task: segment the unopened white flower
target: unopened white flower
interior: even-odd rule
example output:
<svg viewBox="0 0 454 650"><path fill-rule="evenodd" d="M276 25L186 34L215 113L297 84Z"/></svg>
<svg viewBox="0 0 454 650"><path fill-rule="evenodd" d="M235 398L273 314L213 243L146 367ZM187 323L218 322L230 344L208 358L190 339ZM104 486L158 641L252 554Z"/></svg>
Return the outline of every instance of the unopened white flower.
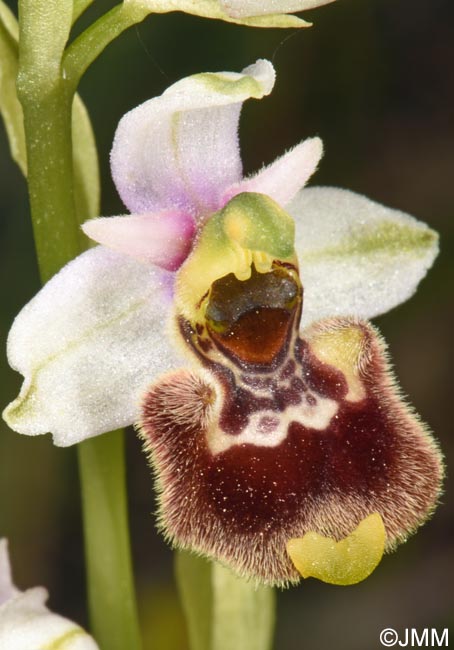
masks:
<svg viewBox="0 0 454 650"><path fill-rule="evenodd" d="M2 539L0 543L0 649L5 650L99 650L98 646L90 635L85 632L79 625L65 618L50 611L45 605L48 595L46 589L39 587L32 588L22 592L15 587L12 580L6 540Z"/></svg>
<svg viewBox="0 0 454 650"><path fill-rule="evenodd" d="M124 0L124 5L127 10L140 11L147 13L166 13L179 11L207 18L223 20L229 22L255 27L295 28L310 26L310 23L294 15L287 15L291 12L298 12L324 5L335 0Z"/></svg>
<svg viewBox="0 0 454 650"><path fill-rule="evenodd" d="M256 16L274 14L287 14L293 12L298 12L310 9L333 2L335 0L220 0L220 4L229 15L236 17Z"/></svg>

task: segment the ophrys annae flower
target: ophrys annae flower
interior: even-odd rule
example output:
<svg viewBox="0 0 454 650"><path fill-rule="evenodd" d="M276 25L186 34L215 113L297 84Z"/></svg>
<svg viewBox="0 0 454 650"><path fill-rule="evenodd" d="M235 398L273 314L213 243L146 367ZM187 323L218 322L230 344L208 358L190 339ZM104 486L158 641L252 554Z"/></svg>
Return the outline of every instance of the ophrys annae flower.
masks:
<svg viewBox="0 0 454 650"><path fill-rule="evenodd" d="M347 191L330 188L301 189L315 169L323 149L318 138L307 140L255 175L243 180L236 129L242 102L249 97L260 98L271 91L275 74L269 62L260 61L243 72L195 75L175 84L159 97L131 111L119 124L112 153L112 170L117 187L132 216L98 219L86 224L85 231L102 244L67 265L18 316L9 338L10 363L27 377L20 396L5 412L14 429L33 435L51 430L58 444L68 444L139 419L155 470L160 500L160 525L172 543L222 560L239 573L270 584L294 583L302 573L338 583L354 583L374 569L384 550L390 550L426 519L438 498L442 473L439 453L429 433L400 399L389 370L380 336L362 319L382 313L410 296L437 253L436 235L418 221ZM164 370L174 370L148 387Z"/></svg>

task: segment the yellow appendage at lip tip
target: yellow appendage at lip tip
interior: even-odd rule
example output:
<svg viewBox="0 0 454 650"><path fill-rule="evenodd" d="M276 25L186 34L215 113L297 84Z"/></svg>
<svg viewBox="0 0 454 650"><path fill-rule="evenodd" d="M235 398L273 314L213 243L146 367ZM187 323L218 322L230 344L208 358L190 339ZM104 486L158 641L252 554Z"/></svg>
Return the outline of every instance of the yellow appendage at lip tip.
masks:
<svg viewBox="0 0 454 650"><path fill-rule="evenodd" d="M301 538L290 539L287 544L287 551L293 563L303 578L313 577L327 583L338 585L350 585L358 583L368 577L380 562L385 548L386 533L382 518L379 513L374 513L364 519L350 535L338 542L331 538L326 537L314 532L309 532Z"/></svg>

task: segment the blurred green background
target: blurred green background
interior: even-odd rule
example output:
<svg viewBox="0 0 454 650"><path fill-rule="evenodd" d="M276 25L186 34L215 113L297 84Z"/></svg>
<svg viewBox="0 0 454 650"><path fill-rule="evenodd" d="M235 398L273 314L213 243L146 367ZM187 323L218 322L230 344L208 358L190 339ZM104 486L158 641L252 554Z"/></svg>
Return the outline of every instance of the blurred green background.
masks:
<svg viewBox="0 0 454 650"><path fill-rule="evenodd" d="M109 176L108 154L116 125L124 112L162 91L177 79L200 71L239 70L261 57L272 59L277 71L277 83L270 98L245 104L240 128L245 171L253 171L303 138L319 134L325 142L325 155L314 183L348 188L419 217L441 233L441 255L414 298L376 321L388 342L400 383L421 416L435 430L447 457L448 475L444 497L432 521L394 555L386 557L372 577L356 587L341 588L308 581L279 595L276 650L359 650L379 648L378 633L384 628L446 628L452 620L453 550L453 490L448 477L454 442L449 434L452 422L452 320L454 144L454 40L452 31L454 5L447 0L342 0L307 14L316 26L300 31L254 30L178 14L152 17L111 45L84 77L80 91L90 111L99 146L103 185L102 214L122 214L124 210ZM49 587L51 608L86 624L81 522L75 449L53 448L50 437L26 438L8 430L2 421L0 425L0 534L9 538L16 582L22 589L39 584ZM154 530L153 495L149 472L133 430L127 432L132 542L146 650L185 650L188 643L173 581L171 553ZM0 125L1 331L2 345L15 314L39 287L24 179L9 158L4 131ZM8 368L3 353L0 359L1 407L15 396L21 379ZM81 27L114 3L99 0L81 21Z"/></svg>

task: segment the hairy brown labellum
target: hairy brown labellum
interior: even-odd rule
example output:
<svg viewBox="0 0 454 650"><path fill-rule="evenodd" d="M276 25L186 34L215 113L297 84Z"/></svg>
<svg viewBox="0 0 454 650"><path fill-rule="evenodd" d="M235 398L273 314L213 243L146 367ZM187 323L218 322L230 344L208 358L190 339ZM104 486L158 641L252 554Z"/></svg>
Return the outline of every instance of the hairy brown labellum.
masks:
<svg viewBox="0 0 454 650"><path fill-rule="evenodd" d="M302 292L296 271L274 265L271 274L252 273L250 281L240 282L233 277L223 278L206 299L206 324L179 320L180 331L205 367L198 372L180 371L163 377L151 387L144 400L141 433L155 473L159 492L159 525L174 545L200 552L227 564L240 574L275 586L298 581L300 576L285 550L288 540L303 537L309 530L339 540L350 534L370 513L379 513L385 523L388 550L407 538L431 513L439 495L442 476L440 454L428 431L401 399L387 362L384 344L372 325L353 319L330 319L317 323L299 337Z"/></svg>

